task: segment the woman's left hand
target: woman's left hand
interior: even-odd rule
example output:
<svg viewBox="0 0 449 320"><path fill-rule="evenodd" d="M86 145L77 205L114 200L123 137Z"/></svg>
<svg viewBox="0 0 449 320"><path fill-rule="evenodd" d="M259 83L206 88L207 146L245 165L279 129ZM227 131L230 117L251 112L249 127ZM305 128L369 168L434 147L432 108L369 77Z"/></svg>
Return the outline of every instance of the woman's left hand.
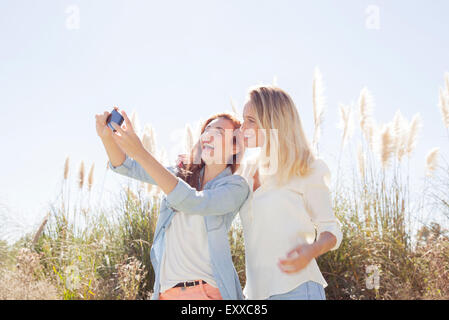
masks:
<svg viewBox="0 0 449 320"><path fill-rule="evenodd" d="M315 256L315 249L313 245L309 244L302 244L287 253L287 259L279 259L278 265L282 272L289 274L296 273L305 268Z"/></svg>
<svg viewBox="0 0 449 320"><path fill-rule="evenodd" d="M116 131L112 136L121 149L130 157L136 160L140 156L145 153L145 149L140 139L137 135L134 130L131 122L124 111L122 109L121 113L125 121L125 128L123 128L116 123L111 121L111 125L112 125Z"/></svg>

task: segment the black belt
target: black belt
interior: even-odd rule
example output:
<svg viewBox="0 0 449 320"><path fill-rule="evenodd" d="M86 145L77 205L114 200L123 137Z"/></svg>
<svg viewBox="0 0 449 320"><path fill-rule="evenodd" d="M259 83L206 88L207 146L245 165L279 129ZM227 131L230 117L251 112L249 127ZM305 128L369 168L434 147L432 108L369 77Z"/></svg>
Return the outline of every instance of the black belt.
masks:
<svg viewBox="0 0 449 320"><path fill-rule="evenodd" d="M197 285L201 284L200 283L206 284L208 283L203 280L198 280L200 281L189 281L181 282L175 285L174 287L189 287Z"/></svg>

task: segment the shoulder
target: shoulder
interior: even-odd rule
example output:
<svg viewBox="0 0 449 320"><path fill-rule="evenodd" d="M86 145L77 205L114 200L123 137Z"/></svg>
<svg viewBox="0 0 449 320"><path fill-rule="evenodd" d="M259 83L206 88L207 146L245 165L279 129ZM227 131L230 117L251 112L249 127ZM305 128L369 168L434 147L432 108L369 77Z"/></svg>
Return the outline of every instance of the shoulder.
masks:
<svg viewBox="0 0 449 320"><path fill-rule="evenodd" d="M316 158L312 163L310 167L310 174L311 176L330 175L330 171L329 167L326 162L323 158Z"/></svg>
<svg viewBox="0 0 449 320"><path fill-rule="evenodd" d="M298 188L302 190L306 187L309 187L313 185L320 185L324 184L329 185L330 183L331 173L329 167L324 159L320 158L316 158L315 160L311 162L308 172L303 176L296 177L292 179L289 184L289 187Z"/></svg>
<svg viewBox="0 0 449 320"><path fill-rule="evenodd" d="M310 171L307 179L308 185L323 185L330 186L331 174L329 167L324 159L320 158L316 158L313 162L310 167Z"/></svg>
<svg viewBox="0 0 449 320"><path fill-rule="evenodd" d="M250 187L245 178L237 174L232 174L219 178L212 188L220 188L225 187L227 191L231 193L235 196L239 198L245 198L249 195L250 191Z"/></svg>
<svg viewBox="0 0 449 320"><path fill-rule="evenodd" d="M226 176L219 179L218 183L221 184L231 184L244 186L244 187L248 186L248 184L245 178L238 174L233 174Z"/></svg>

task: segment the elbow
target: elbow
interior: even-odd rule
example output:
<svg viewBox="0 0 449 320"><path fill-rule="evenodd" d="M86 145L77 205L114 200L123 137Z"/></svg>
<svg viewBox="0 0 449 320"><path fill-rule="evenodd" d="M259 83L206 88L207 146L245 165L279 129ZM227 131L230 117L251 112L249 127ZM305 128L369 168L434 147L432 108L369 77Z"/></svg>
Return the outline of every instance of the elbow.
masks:
<svg viewBox="0 0 449 320"><path fill-rule="evenodd" d="M338 249L339 248L342 241L343 236L341 230L342 229L338 226L335 231L332 232L332 239L330 252Z"/></svg>
<svg viewBox="0 0 449 320"><path fill-rule="evenodd" d="M336 247L337 243L337 238L334 234L330 233L329 240L329 246L331 249L329 250L331 250Z"/></svg>
<svg viewBox="0 0 449 320"><path fill-rule="evenodd" d="M125 153L125 156L123 160L113 164L111 160L109 159L108 163L108 167L113 171L119 173L127 172L128 171L130 166L132 166L132 159L130 159Z"/></svg>
<svg viewBox="0 0 449 320"><path fill-rule="evenodd" d="M318 229L320 235L324 235L325 234L327 245L328 250L331 251L337 250L340 246L343 237L341 229L339 222L335 223L337 224L328 225L324 227Z"/></svg>
<svg viewBox="0 0 449 320"><path fill-rule="evenodd" d="M111 168L113 170L117 168L121 167L125 165L125 163L129 165L130 160L126 153L125 153L121 156L124 156L119 158L122 158L118 160L116 159L112 159L114 160L113 162L110 158L109 161L109 168ZM114 165L113 163L114 161Z"/></svg>

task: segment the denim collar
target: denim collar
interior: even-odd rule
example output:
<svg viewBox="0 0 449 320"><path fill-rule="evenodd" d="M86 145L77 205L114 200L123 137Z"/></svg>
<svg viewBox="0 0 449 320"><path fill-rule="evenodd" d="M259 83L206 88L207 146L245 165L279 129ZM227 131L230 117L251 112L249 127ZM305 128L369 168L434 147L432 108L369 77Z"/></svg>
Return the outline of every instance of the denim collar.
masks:
<svg viewBox="0 0 449 320"><path fill-rule="evenodd" d="M232 171L230 166L227 166L226 168L215 177L209 181L204 185L202 189L204 190L209 184L217 179L230 175L232 175ZM199 176L199 185L201 185L201 181L204 173L205 167L205 165L201 170Z"/></svg>

